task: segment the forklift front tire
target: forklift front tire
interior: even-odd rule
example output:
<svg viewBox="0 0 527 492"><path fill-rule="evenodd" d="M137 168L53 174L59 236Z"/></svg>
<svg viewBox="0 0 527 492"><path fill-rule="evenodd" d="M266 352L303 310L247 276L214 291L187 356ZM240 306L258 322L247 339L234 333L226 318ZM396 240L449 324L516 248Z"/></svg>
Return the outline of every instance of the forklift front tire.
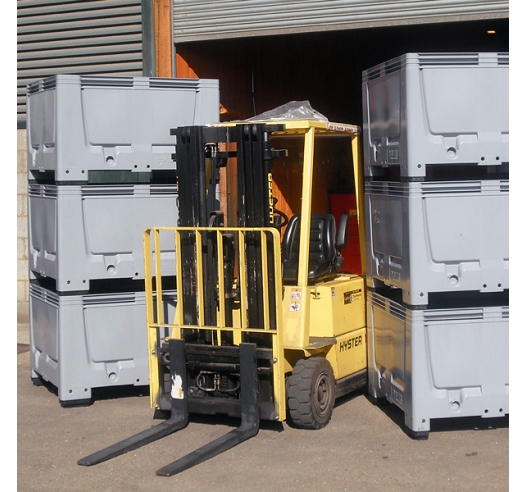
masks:
<svg viewBox="0 0 527 492"><path fill-rule="evenodd" d="M299 428L316 430L325 427L330 421L335 401L335 380L333 370L330 363L324 358L318 357L311 357L306 359L302 359L297 362L287 384L287 400L290 417L293 425Z"/></svg>

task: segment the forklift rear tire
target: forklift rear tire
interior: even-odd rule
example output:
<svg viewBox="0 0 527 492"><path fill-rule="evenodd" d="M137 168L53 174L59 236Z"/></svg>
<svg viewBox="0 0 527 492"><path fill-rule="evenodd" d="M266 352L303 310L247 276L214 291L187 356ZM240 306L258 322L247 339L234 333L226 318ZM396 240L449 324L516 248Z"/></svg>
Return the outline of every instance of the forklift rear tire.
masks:
<svg viewBox="0 0 527 492"><path fill-rule="evenodd" d="M297 362L287 384L287 400L290 417L293 425L299 428L316 430L325 427L331 419L333 409L335 402L335 380L332 366L325 358L317 357L311 357L306 359L302 359Z"/></svg>

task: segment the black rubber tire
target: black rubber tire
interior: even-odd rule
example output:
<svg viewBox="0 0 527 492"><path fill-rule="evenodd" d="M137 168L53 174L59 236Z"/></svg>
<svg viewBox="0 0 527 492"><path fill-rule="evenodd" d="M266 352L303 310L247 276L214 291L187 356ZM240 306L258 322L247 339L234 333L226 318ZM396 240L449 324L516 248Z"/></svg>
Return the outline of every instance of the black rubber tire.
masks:
<svg viewBox="0 0 527 492"><path fill-rule="evenodd" d="M291 422L295 427L316 430L325 427L331 419L335 401L335 380L332 366L325 358L317 357L311 357L306 359L302 359L297 362L287 384L287 403Z"/></svg>

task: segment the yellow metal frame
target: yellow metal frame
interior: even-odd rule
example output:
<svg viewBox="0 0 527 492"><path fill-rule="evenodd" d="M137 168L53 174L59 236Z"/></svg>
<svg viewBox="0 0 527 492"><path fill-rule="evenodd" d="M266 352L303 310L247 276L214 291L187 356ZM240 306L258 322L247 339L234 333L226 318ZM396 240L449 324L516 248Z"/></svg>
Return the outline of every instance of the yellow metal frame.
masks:
<svg viewBox="0 0 527 492"><path fill-rule="evenodd" d="M243 338L242 333L264 333L272 336L273 368L273 382L276 411L280 420L284 420L286 416L283 342L279 329L271 329L269 275L273 276L275 280L274 294L276 309L276 327L282 326L282 299L280 233L274 228L184 227L154 227L147 229L144 233L146 293L146 300L150 381L150 400L152 408L157 408L161 385L158 356L161 330L170 330L170 338L181 338L181 329L196 329L212 331L215 345L221 345L221 332L232 332L235 345L239 345ZM183 298L178 298L174 320L166 319L163 302L163 277L161 269L162 258L161 235L171 235L175 252L176 292L182 292L182 265L176 253L181 250L181 233L192 233L195 238L195 249L198 299L203 299L205 282L202 258L198 253L202 248L202 233L215 233L218 252L217 272L219 299L215 326L204 325L203 303L198 303L198 323L194 325L185 324L183 317ZM223 278L223 247L222 236L226 233L231 233L237 236L239 244L245 244L245 234L250 233L260 234L262 244L266 244L268 239L272 240L274 262L270 264L266 247L261 248L261 259L262 271L270 273L262 275L264 327L248 327L246 316L239 316L238 326L226 326L225 294L226 290ZM247 310L247 287L244 275L240 275L238 286L240 293L240 312L244 314ZM246 264L244 248L239 248L238 261L241 268Z"/></svg>

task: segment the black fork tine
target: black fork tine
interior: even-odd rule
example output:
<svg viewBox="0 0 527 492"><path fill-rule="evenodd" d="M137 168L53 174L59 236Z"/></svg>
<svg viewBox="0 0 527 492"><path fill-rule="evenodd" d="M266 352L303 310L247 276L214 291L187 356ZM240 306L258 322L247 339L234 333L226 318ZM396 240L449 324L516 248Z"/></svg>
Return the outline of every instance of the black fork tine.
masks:
<svg viewBox="0 0 527 492"><path fill-rule="evenodd" d="M186 380L185 347L185 340L169 339L170 372L173 390L171 400L171 415L168 420L97 452L78 460L78 464L84 466L91 466L121 455L162 438L178 430L185 428L188 423L188 408L186 396L183 391L187 387ZM180 386L183 392L178 392ZM176 387L174 382L178 382Z"/></svg>

